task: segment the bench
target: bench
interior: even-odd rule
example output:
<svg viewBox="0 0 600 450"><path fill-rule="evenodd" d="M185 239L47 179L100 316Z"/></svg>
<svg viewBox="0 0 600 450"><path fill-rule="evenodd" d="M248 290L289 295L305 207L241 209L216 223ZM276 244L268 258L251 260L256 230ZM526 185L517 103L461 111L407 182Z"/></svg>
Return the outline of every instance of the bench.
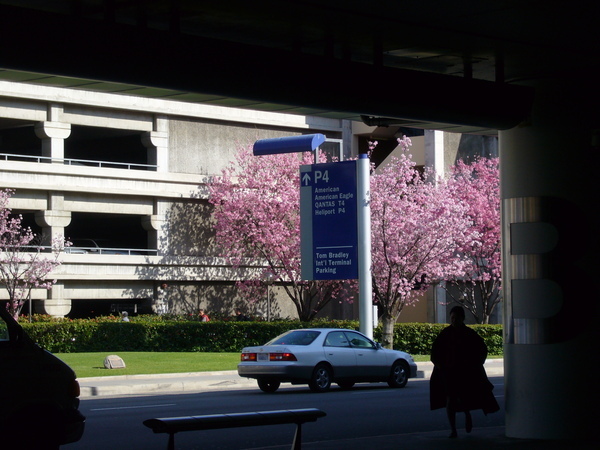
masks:
<svg viewBox="0 0 600 450"><path fill-rule="evenodd" d="M292 446L293 450L301 450L301 425L307 422L314 422L319 418L326 416L326 412L313 408L301 409L236 413L162 418L147 419L142 423L155 433L168 433L169 437L167 449L174 450L174 435L179 432L229 428L268 425L289 424L293 423L297 425Z"/></svg>

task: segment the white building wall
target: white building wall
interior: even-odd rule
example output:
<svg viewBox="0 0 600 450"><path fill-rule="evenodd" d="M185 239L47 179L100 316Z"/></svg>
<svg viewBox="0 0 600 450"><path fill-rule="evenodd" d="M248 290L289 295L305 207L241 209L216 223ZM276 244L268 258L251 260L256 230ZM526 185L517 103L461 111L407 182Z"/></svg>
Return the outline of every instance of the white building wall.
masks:
<svg viewBox="0 0 600 450"><path fill-rule="evenodd" d="M18 159L0 155L0 188L16 189L9 206L15 210L35 212L36 221L47 234L64 234L77 214L110 215L114 217L139 216L154 252L140 255L82 254L61 254L62 265L50 275L58 281L54 291L36 290L33 295L37 311L59 316L68 314L74 303L107 298L116 303L131 300L147 306L168 302L172 311L203 307L210 310L219 307L234 308L235 294L231 289L233 282L243 278L252 267L234 270L218 257L212 241L204 183L207 176L218 175L232 158L238 145L249 144L261 138L318 132L340 139L345 125L338 120L236 109L61 88L52 88L0 81L0 131L16 127L31 127L39 140L34 146L39 158ZM139 148L147 148L147 163L156 165L153 170L96 167L80 161L73 165L64 160L66 149L79 132L89 130L108 136L117 132L139 135ZM283 317L296 315L285 301L275 307ZM0 154L16 153L0 141ZM181 235L175 234L175 224L186 231Z"/></svg>

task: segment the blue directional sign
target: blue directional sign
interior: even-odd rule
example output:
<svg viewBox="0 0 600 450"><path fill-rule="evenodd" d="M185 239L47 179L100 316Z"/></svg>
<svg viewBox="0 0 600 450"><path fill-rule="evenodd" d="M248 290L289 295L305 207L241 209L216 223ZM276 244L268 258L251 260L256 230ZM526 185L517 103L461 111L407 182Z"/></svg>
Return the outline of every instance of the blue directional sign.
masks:
<svg viewBox="0 0 600 450"><path fill-rule="evenodd" d="M300 167L301 246L302 268L302 279L313 280L358 279L358 242L357 219L357 181L356 161L343 161L345 162L305 165Z"/></svg>

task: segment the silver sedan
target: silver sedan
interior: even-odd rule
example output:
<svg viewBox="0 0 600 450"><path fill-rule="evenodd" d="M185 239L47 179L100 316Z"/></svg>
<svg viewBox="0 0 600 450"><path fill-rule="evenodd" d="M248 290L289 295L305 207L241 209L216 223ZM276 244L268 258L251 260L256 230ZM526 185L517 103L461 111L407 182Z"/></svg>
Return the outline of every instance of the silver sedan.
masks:
<svg viewBox="0 0 600 450"><path fill-rule="evenodd" d="M282 334L261 346L247 347L242 350L241 361L238 365L238 374L242 377L257 379L258 385L263 392L275 392L283 381L295 384L308 384L311 390L315 392L329 391L332 381L344 389L348 389L358 382L387 382L390 387L399 388L406 386L408 378L416 377L417 367L412 357L404 352L386 349L357 331L344 329L314 328L292 330Z"/></svg>

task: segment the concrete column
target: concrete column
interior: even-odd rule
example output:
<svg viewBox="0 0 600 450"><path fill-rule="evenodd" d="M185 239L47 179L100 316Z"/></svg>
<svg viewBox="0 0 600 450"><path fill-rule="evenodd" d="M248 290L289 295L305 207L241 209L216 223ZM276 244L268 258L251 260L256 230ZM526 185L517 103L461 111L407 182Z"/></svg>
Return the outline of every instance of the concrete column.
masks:
<svg viewBox="0 0 600 450"><path fill-rule="evenodd" d="M159 245L159 236L162 236L162 234L165 222L165 218L164 215L152 214L154 215L146 216L142 217L142 226L148 233L148 244L149 248L155 248L159 250L159 254L164 254L164 249L162 245Z"/></svg>
<svg viewBox="0 0 600 450"><path fill-rule="evenodd" d="M425 148L425 166L433 169L438 176L443 177L445 173L445 155L444 136L444 132L433 130L425 130L424 134Z"/></svg>
<svg viewBox="0 0 600 450"><path fill-rule="evenodd" d="M444 177L445 173L445 153L446 151L444 137L444 132L435 130L424 130L424 147L425 154L424 156L425 166L433 169L436 176ZM428 296L432 297L430 304L432 308L428 318L437 323L446 323L446 307L447 297L446 292L441 286L436 285L434 289L428 292Z"/></svg>
<svg viewBox="0 0 600 450"><path fill-rule="evenodd" d="M598 258L597 175L599 148L595 137L600 126L594 101L589 94L596 91L583 89L580 82L562 84L545 82L536 83L536 99L530 120L516 128L499 133L501 180L503 243L503 284L504 298L506 433L508 437L542 439L586 439L598 434L594 409L598 398L598 372L599 314L597 290L594 285L599 272Z"/></svg>
<svg viewBox="0 0 600 450"><path fill-rule="evenodd" d="M434 289L427 292L432 292L432 300L431 315L433 316L430 321L436 323L447 323L447 294L444 287L445 282L439 283L441 284L436 284Z"/></svg>
<svg viewBox="0 0 600 450"><path fill-rule="evenodd" d="M142 217L142 225L145 230L148 231L148 244L149 248L156 248L158 251L158 255L164 255L169 253L168 249L169 245L167 215L170 204L162 199L154 199L153 215Z"/></svg>
<svg viewBox="0 0 600 450"><path fill-rule="evenodd" d="M48 293L48 298L42 301L37 309L40 314L47 314L56 317L64 317L70 312L72 304L71 300L64 298L64 285L61 283L56 283Z"/></svg>
<svg viewBox="0 0 600 450"><path fill-rule="evenodd" d="M49 237L49 242L44 244L50 245L54 238L65 238L65 228L71 223L71 211L64 211L64 197L62 193L50 192L48 198L48 210L38 211L35 212L35 221L43 229L42 234ZM71 311L71 299L64 299L64 285L61 283L56 283L48 292L47 299L42 301L40 305L36 308L39 313L46 314L56 317L63 317Z"/></svg>
<svg viewBox="0 0 600 450"><path fill-rule="evenodd" d="M352 140L353 138L352 121L348 120L342 120L342 152L343 158L340 160L346 160L353 156L352 153L352 144L353 144Z"/></svg>
<svg viewBox="0 0 600 450"><path fill-rule="evenodd" d="M59 122L51 120L35 124L35 133L42 141L42 156L52 158L51 163L64 164L64 141L70 136L71 130L71 124ZM51 107L49 117L58 116L57 107Z"/></svg>
<svg viewBox="0 0 600 450"><path fill-rule="evenodd" d="M54 238L61 237L65 237L65 228L71 223L71 211L64 211L64 197L62 193L50 192L48 198L48 210L40 211L35 211L35 220L38 226L42 227L44 236L49 236L50 243Z"/></svg>
<svg viewBox="0 0 600 450"><path fill-rule="evenodd" d="M42 233L45 236L49 236L49 241L51 242L56 238L65 237L65 229L71 222L71 211L60 211L47 210L43 211L35 211L35 222L44 229Z"/></svg>
<svg viewBox="0 0 600 450"><path fill-rule="evenodd" d="M161 117L156 117L154 121L154 131L149 132L142 134L142 143L148 150L148 163L157 165L157 172L169 172L169 146L168 119Z"/></svg>

